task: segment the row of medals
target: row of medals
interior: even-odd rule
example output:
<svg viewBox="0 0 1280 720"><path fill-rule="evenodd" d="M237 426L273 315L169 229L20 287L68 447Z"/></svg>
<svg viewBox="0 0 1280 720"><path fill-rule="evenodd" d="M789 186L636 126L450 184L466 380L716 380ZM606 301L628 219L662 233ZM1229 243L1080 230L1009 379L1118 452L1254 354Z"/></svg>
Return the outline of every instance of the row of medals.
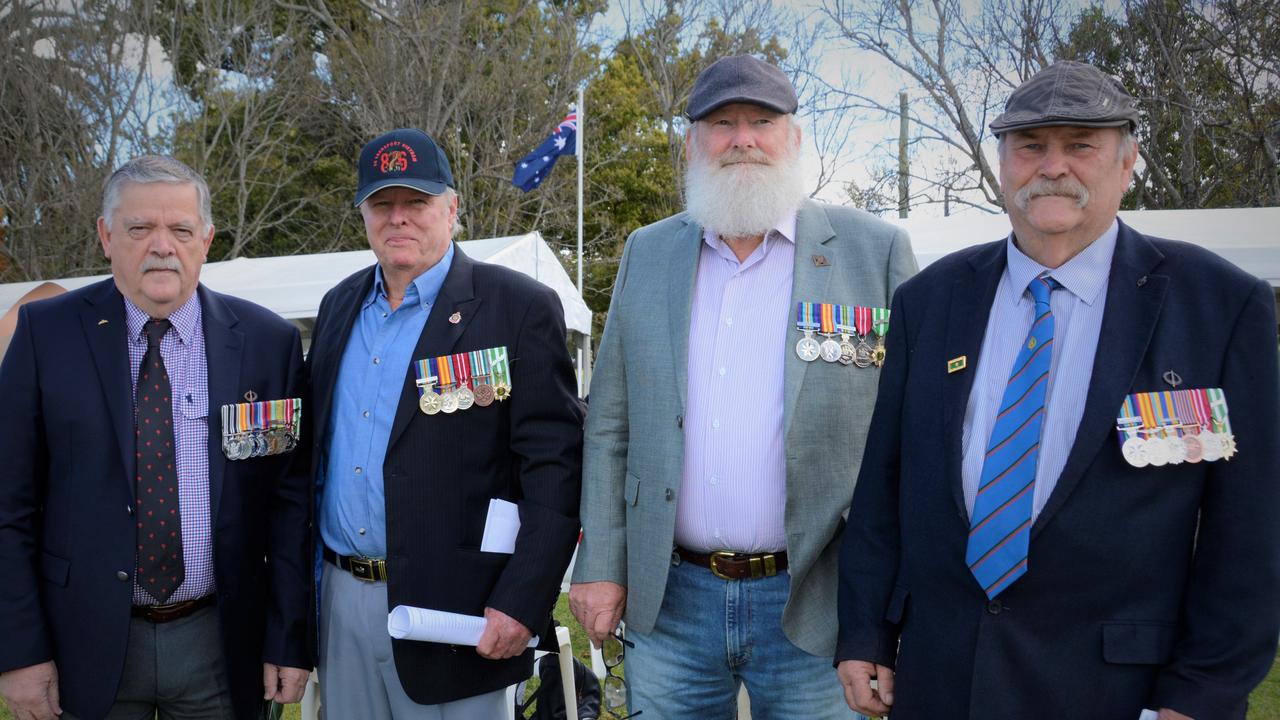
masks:
<svg viewBox="0 0 1280 720"><path fill-rule="evenodd" d="M297 437L292 428L283 426L226 436L223 440L224 454L231 460L239 460L283 453L292 451L297 445Z"/></svg>
<svg viewBox="0 0 1280 720"><path fill-rule="evenodd" d="M479 381L473 390L464 385L451 386L440 393L435 392L434 385L423 381L418 381L418 386L425 389L419 400L419 408L424 414L433 415L442 412L446 414L469 409L473 406L487 407L496 401L505 400L510 394L510 387L503 383L492 385Z"/></svg>
<svg viewBox="0 0 1280 720"><path fill-rule="evenodd" d="M1236 452L1236 443L1233 435L1225 432L1214 432L1205 430L1198 425L1183 426L1185 428L1201 428L1198 434L1141 437L1137 428L1118 426L1129 435L1122 445L1122 453L1126 462L1135 467L1174 465L1185 462L1196 463L1203 461L1229 460Z"/></svg>
<svg viewBox="0 0 1280 720"><path fill-rule="evenodd" d="M814 331L804 330L804 336L797 343L795 350L797 355L806 362L816 361L819 357L826 362L847 365L854 365L860 368L865 368L874 365L878 367L882 366L885 358L885 349L883 337L878 338L877 343L874 347L866 342L865 336L859 336L856 346L851 340L851 334L841 333L841 340L837 342L831 334L818 333L827 339L820 342L813 337Z"/></svg>

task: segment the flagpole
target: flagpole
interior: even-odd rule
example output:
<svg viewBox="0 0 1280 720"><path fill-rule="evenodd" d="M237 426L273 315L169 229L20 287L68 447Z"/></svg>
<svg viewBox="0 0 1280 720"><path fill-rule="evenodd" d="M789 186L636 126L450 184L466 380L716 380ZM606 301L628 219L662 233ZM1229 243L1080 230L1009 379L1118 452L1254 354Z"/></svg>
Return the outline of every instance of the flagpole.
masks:
<svg viewBox="0 0 1280 720"><path fill-rule="evenodd" d="M577 288L580 295L583 291L583 222L584 175L583 142L583 133L585 128L584 97L585 81L578 87L577 110L577 130L575 134L576 152L578 173L577 184Z"/></svg>

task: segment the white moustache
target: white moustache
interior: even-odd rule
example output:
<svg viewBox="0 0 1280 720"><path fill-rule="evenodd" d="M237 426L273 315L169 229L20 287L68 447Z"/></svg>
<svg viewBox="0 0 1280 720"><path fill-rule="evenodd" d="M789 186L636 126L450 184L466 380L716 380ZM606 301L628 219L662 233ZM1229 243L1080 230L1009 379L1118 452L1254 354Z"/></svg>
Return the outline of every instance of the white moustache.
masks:
<svg viewBox="0 0 1280 720"><path fill-rule="evenodd" d="M1013 198L1015 203L1023 212L1027 211L1030 201L1038 197L1059 196L1074 199L1077 208L1084 208L1088 203L1090 194L1087 188L1076 180L1069 178L1064 178L1056 180L1038 179L1020 189Z"/></svg>
<svg viewBox="0 0 1280 720"><path fill-rule="evenodd" d="M176 257L171 257L159 258L152 256L148 256L141 266L140 270L144 273L156 270L166 270L181 273L183 269L181 264Z"/></svg>

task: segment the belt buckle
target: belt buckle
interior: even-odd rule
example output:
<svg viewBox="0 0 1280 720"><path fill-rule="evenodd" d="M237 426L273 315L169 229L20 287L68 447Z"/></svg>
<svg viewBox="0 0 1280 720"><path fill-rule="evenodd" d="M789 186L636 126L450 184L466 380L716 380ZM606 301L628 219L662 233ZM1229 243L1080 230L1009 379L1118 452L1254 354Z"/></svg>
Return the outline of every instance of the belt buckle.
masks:
<svg viewBox="0 0 1280 720"><path fill-rule="evenodd" d="M709 554L709 568L716 577L726 580L731 580L735 579L725 574L719 570L717 563L717 559L731 560L737 553L726 551L714 551Z"/></svg>
<svg viewBox="0 0 1280 720"><path fill-rule="evenodd" d="M378 578L381 560L376 559L351 557L350 562L351 572L357 579L368 582L376 582Z"/></svg>
<svg viewBox="0 0 1280 720"><path fill-rule="evenodd" d="M757 579L763 577L771 577L777 574L776 558L773 553L768 553L762 555L750 558L749 563L752 579Z"/></svg>

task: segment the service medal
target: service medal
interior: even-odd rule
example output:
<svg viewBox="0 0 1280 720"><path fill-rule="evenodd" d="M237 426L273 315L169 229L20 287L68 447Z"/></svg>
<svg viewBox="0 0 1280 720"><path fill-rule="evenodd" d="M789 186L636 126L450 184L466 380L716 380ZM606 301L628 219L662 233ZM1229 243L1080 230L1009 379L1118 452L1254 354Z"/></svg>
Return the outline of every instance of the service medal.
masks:
<svg viewBox="0 0 1280 720"><path fill-rule="evenodd" d="M1134 435L1125 441L1121 448L1124 459L1132 466L1139 468L1149 465L1149 460L1145 451L1145 445L1146 441Z"/></svg>
<svg viewBox="0 0 1280 720"><path fill-rule="evenodd" d="M833 339L826 339L820 345L820 354L822 359L829 363L835 363L840 360L842 353L841 345Z"/></svg>
<svg viewBox="0 0 1280 720"><path fill-rule="evenodd" d="M1199 463L1203 458L1203 446L1198 436L1194 435L1183 435L1182 441L1186 454L1186 461L1190 463Z"/></svg>
<svg viewBox="0 0 1280 720"><path fill-rule="evenodd" d="M1152 465L1158 467L1164 466L1170 462L1171 454L1167 443L1164 438L1156 437L1148 437L1145 446L1147 460Z"/></svg>
<svg viewBox="0 0 1280 720"><path fill-rule="evenodd" d="M469 388L462 386L453 392L456 399L459 410L466 410L472 407L475 403L475 397L473 393Z"/></svg>
<svg viewBox="0 0 1280 720"><path fill-rule="evenodd" d="M805 337L801 338L796 344L795 349L797 355L806 362L811 362L817 360L821 354L821 350L818 341L806 333Z"/></svg>
<svg viewBox="0 0 1280 720"><path fill-rule="evenodd" d="M434 415L440 412L442 408L440 397L434 390L428 388L428 391L420 396L419 401L419 407L420 411L427 415Z"/></svg>
<svg viewBox="0 0 1280 720"><path fill-rule="evenodd" d="M804 335L796 344L795 351L798 357L806 362L812 362L818 359L822 353L819 343L813 336L814 331L820 327L820 323L815 319L816 303L800 302L797 306L797 328L802 331Z"/></svg>
<svg viewBox="0 0 1280 720"><path fill-rule="evenodd" d="M458 400L454 392L450 391L441 395L441 411L447 414L451 414L459 409Z"/></svg>
<svg viewBox="0 0 1280 720"><path fill-rule="evenodd" d="M480 407L487 407L493 403L495 399L495 392L493 386L483 383L475 385L474 396L475 404Z"/></svg>

